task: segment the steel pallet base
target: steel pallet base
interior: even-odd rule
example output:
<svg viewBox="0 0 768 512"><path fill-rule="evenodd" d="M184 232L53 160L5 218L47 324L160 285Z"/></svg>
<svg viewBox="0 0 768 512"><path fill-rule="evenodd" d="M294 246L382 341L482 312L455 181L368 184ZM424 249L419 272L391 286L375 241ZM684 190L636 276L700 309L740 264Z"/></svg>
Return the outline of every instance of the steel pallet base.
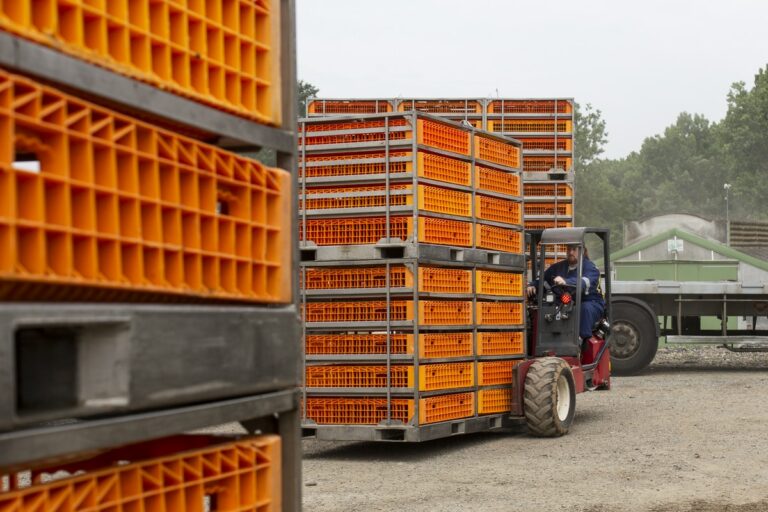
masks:
<svg viewBox="0 0 768 512"><path fill-rule="evenodd" d="M401 425L319 425L306 421L302 425L302 437L320 440L337 441L378 441L401 442L423 442L458 435L491 431L510 427L519 423L507 414L490 415L449 421L421 426Z"/></svg>
<svg viewBox="0 0 768 512"><path fill-rule="evenodd" d="M60 304L9 303L0 308L0 385L5 391L0 397L0 431L41 422L110 414L122 414L151 409L267 392L291 387L299 384L300 335L297 311L294 305L271 308L264 307L66 303Z"/></svg>
<svg viewBox="0 0 768 512"><path fill-rule="evenodd" d="M392 243L381 243L373 245L346 245L332 246L300 245L301 262L349 262L359 260L368 260L370 264L392 260L415 259L423 263L432 262L436 264L443 262L461 262L479 264L486 264L503 267L507 267L512 270L525 268L525 255L493 251L489 250L393 241Z"/></svg>

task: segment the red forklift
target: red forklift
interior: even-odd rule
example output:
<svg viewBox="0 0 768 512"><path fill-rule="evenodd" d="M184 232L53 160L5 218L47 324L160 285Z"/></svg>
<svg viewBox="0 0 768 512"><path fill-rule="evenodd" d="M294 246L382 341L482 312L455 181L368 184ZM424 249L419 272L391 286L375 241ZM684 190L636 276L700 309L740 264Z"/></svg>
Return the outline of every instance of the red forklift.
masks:
<svg viewBox="0 0 768 512"><path fill-rule="evenodd" d="M611 308L611 286L610 271L605 271L604 286L605 311L603 317L593 326L591 338L583 339L579 336L579 330L583 290L582 265L585 252L585 237L594 234L602 241L605 270L610 269L609 230L600 228L553 228L555 229L528 230L532 278L538 285L534 300L528 303L528 353L531 358L515 367L512 417L524 418L531 435L543 437L556 437L568 433L575 416L576 394L586 391L610 389L610 358L607 339L610 332ZM577 268L578 276L575 286L551 285L543 279L545 268L545 255L553 253L552 246L575 246L580 247Z"/></svg>

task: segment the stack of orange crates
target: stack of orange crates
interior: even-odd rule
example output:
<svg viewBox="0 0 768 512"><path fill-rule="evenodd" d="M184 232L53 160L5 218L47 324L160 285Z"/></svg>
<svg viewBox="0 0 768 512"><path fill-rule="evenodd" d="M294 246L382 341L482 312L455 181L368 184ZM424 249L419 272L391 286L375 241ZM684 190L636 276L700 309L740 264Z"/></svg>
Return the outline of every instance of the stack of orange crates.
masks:
<svg viewBox="0 0 768 512"><path fill-rule="evenodd" d="M573 172L574 136L574 100L564 98L532 99L501 98L491 99L467 98L463 99L314 99L308 102L307 115L314 118L350 114L367 114L396 111L403 112L414 110L425 112L519 140L522 144L525 209L524 214L526 229L544 229L554 227L572 227L574 216L574 176Z"/></svg>
<svg viewBox="0 0 768 512"><path fill-rule="evenodd" d="M165 91L193 101L183 103L203 121L211 118L276 126L281 123L280 2L253 0L42 0L0 1L0 31L15 44L6 46L9 53L23 51L45 56L45 63L19 62L19 69L34 70L33 77L0 67L0 302L42 301L55 317L39 320L31 303L26 322L41 322L37 351L59 353L62 345L77 346L76 362L61 357L61 368L51 368L50 391L29 421L12 401L0 408L0 426L11 428L23 420L30 422L21 441L32 447L29 458L1 468L0 510L28 511L51 510L282 510L280 437L268 435L238 439L201 436L181 436L111 449L104 445L106 423L123 425L112 442L122 444L158 436L149 429L127 427L149 420L132 415L135 383L119 399L98 395L61 399L62 374L73 375L79 391L103 383L108 389L129 385L101 367L97 384L82 375L113 348L109 333L89 334L88 343L77 343L68 337L78 315L96 326L100 320L88 316L98 303L110 302L122 316L103 325L120 325L120 372L131 365L135 338L151 339L158 366L168 365L157 331L136 331L131 303L154 303L156 323L164 323L160 303L281 305L280 314L293 310L293 178L291 174L188 136L217 131L215 126L180 127L176 119L150 123L163 117L148 105L134 112L119 96L96 103L102 92L85 90L82 83L66 84L51 72L56 58L85 67L91 80ZM166 424L183 404L212 409L239 391L208 392L206 404L191 390L206 387L200 369L177 368ZM62 435L81 438L92 450L66 454L66 440L58 447L33 437L47 419L66 420ZM99 440L91 440L79 429L95 414L101 414ZM24 340L2 331L3 351L12 352ZM27 374L8 379L10 397L26 384ZM60 426L51 421L40 436L46 439ZM6 445L15 432L0 432ZM226 384L237 390L236 378Z"/></svg>
<svg viewBox="0 0 768 512"><path fill-rule="evenodd" d="M523 212L520 143L425 114L412 112L343 118L307 119L299 125L301 278L306 359L304 428L324 432L324 438L343 438L351 427L386 429L422 428L450 421L467 421L509 410L513 366L525 357Z"/></svg>

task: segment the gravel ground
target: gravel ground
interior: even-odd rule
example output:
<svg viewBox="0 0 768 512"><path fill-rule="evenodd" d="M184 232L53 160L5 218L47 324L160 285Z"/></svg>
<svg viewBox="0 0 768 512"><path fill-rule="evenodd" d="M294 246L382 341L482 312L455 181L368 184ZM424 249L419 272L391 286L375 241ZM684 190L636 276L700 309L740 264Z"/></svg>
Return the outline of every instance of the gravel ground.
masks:
<svg viewBox="0 0 768 512"><path fill-rule="evenodd" d="M737 354L715 347L661 348L654 364L640 376L614 378L612 391L578 395L575 423L569 435L556 439L538 439L510 431L463 436L420 444L335 443L304 440L303 497L305 511L446 511L691 512L768 512L768 409L764 406L768 392L768 354Z"/></svg>

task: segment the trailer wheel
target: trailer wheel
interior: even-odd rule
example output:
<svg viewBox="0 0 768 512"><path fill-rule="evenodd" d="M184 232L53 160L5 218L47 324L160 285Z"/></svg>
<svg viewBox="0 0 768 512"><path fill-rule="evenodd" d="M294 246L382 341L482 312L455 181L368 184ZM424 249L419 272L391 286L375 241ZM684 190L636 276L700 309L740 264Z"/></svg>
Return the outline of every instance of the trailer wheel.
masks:
<svg viewBox="0 0 768 512"><path fill-rule="evenodd" d="M628 302L617 302L613 304L611 333L609 337L609 343L612 373L619 375L632 375L646 368L655 357L658 346L658 339L655 335L656 331L655 318L651 317L641 306Z"/></svg>
<svg viewBox="0 0 768 512"><path fill-rule="evenodd" d="M564 360L552 357L538 359L530 366L525 380L524 399L524 413L529 431L532 435L540 437L554 437L561 436L567 433L574 419L576 402L576 396L574 378L570 367Z"/></svg>

